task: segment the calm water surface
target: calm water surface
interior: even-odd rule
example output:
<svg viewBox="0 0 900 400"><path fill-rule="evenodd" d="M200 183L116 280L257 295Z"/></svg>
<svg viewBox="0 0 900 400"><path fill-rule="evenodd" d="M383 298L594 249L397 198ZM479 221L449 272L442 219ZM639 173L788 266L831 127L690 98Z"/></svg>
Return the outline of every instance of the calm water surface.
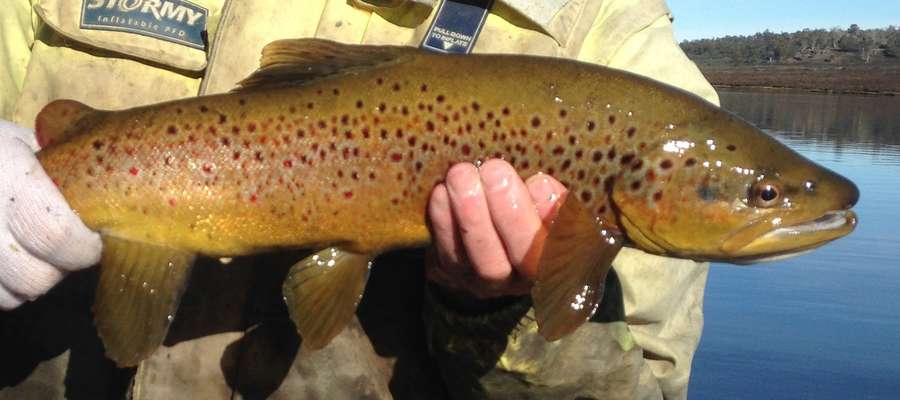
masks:
<svg viewBox="0 0 900 400"><path fill-rule="evenodd" d="M859 187L862 196L856 208L861 223L854 233L811 254L787 260L744 267L720 264L711 267L705 304L706 323L701 344L694 361L690 395L691 399L900 399L900 97L833 95L781 92L724 91L720 93L723 107L758 125L804 155L852 179Z"/></svg>

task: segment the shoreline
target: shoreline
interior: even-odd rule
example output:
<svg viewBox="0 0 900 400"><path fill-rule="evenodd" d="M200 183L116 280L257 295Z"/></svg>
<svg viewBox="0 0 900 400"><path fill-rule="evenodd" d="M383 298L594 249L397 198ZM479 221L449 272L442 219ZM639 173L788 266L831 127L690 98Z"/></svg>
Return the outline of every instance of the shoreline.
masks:
<svg viewBox="0 0 900 400"><path fill-rule="evenodd" d="M792 65L719 66L698 65L706 78L716 89L741 89L786 90L831 94L849 94L891 96L900 95L900 66L871 64L851 65L823 65L796 64Z"/></svg>

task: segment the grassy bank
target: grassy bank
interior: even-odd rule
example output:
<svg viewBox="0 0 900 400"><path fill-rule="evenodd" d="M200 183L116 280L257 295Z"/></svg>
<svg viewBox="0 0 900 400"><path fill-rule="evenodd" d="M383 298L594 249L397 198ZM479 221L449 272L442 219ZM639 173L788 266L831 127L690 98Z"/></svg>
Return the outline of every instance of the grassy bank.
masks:
<svg viewBox="0 0 900 400"><path fill-rule="evenodd" d="M721 87L754 88L779 88L826 92L900 95L900 65L890 65L878 64L872 65L859 64L855 65L766 65L744 66L708 66L700 65L701 71L714 86Z"/></svg>

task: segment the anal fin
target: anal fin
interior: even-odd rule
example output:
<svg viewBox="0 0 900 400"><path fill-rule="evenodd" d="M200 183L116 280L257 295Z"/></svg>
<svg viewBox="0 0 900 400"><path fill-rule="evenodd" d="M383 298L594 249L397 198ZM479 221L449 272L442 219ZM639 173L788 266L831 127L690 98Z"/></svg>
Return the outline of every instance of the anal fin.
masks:
<svg viewBox="0 0 900 400"><path fill-rule="evenodd" d="M135 365L148 357L164 340L186 285L195 257L193 253L178 249L108 236L103 236L104 245L100 275L93 308L97 329L105 347L106 355L121 367Z"/></svg>
<svg viewBox="0 0 900 400"><path fill-rule="evenodd" d="M372 259L371 255L355 253L335 247L330 247L311 255L294 265L289 271L283 286L283 293L291 318L294 322L302 338L302 347L315 350L326 346L335 336L339 334L352 318L363 293Z"/></svg>
<svg viewBox="0 0 900 400"><path fill-rule="evenodd" d="M622 246L622 240L612 230L604 229L603 223L588 212L576 197L570 195L565 198L557 216L551 224L541 254L535 284L531 291L540 335L551 342L572 332L591 318L603 297L604 282L613 260Z"/></svg>

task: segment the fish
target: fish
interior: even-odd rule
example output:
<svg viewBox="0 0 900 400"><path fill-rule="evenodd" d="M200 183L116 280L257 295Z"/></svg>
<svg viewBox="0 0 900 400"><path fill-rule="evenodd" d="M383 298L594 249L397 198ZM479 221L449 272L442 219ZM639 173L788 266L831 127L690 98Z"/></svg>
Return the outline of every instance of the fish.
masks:
<svg viewBox="0 0 900 400"><path fill-rule="evenodd" d="M119 110L98 110L72 100L56 100L44 107L35 120L39 162L86 225L101 234L104 245L93 312L108 357L121 366L131 366L148 357L163 342L197 257L229 257L296 249L315 251L292 266L283 284L283 296L305 349L321 349L348 324L362 295L374 257L390 250L428 246L431 239L425 215L430 194L452 164L502 157L523 177L542 172L557 178L568 188L554 220L545 223L543 239L532 244L537 270L528 272L539 331L548 341L564 337L590 318L602 298L604 280L617 253L625 245L654 254L687 259L747 263L802 253L849 234L858 222L852 207L860 194L853 182L801 156L758 128L690 93L635 74L572 60L504 54L446 55L406 47L350 45L315 39L292 39L272 42L263 49L260 68L229 92Z"/></svg>

